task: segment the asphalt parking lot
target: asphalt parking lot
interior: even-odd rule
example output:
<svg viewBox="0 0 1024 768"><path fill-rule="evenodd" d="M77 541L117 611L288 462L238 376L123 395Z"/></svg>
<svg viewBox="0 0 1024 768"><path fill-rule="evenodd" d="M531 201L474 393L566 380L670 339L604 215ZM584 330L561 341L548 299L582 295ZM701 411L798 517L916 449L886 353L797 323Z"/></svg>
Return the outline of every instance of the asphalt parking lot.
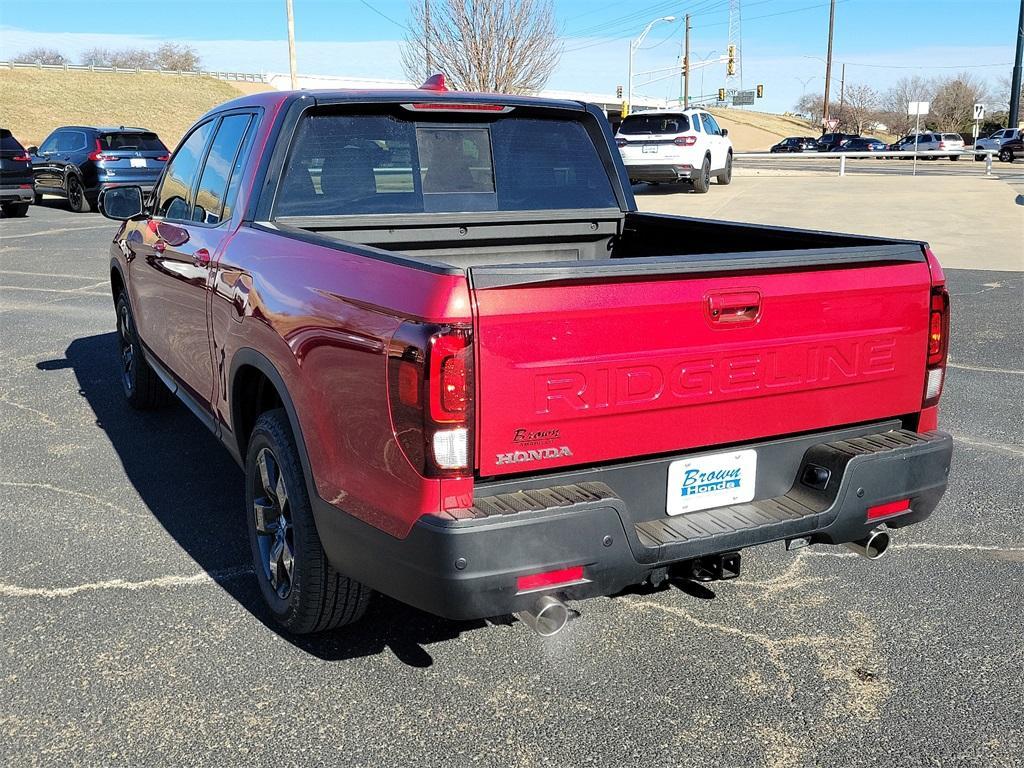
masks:
<svg viewBox="0 0 1024 768"><path fill-rule="evenodd" d="M838 549L785 553L781 544L745 553L742 578L715 586L631 594L581 603L582 617L554 640L541 640L516 622L446 622L383 599L353 628L312 639L285 638L269 625L248 567L241 471L182 405L152 415L131 412L121 398L106 253L115 225L95 214L72 214L59 202L47 202L22 219L0 221L0 566L0 765L53 765L676 766L995 766L1024 764L1024 536L1021 495L1024 464L1024 273L973 269L947 271L953 303L952 365L943 401L942 425L957 437L950 491L930 521L896 533L893 553L872 564Z"/></svg>

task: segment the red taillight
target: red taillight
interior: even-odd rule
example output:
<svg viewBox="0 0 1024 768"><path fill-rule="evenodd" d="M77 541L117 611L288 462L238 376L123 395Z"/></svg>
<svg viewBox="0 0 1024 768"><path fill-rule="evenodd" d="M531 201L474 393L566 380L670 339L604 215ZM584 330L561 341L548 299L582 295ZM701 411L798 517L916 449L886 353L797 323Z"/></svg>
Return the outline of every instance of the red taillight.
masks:
<svg viewBox="0 0 1024 768"><path fill-rule="evenodd" d="M696 136L690 135L685 136L681 136L677 137L673 140L673 144L680 146L691 146L695 145L697 139Z"/></svg>
<svg viewBox="0 0 1024 768"><path fill-rule="evenodd" d="M945 143L941 141L938 144L938 150L944 150L945 148Z"/></svg>
<svg viewBox="0 0 1024 768"><path fill-rule="evenodd" d="M170 154L162 154L164 155L157 156L154 160L161 162L165 162L169 160L170 158Z"/></svg>
<svg viewBox="0 0 1024 768"><path fill-rule="evenodd" d="M910 510L910 499L903 499L887 503L870 507L867 510L866 516L868 520L874 520L880 518L901 514Z"/></svg>
<svg viewBox="0 0 1024 768"><path fill-rule="evenodd" d="M578 583L582 581L584 569L582 565L517 577L517 591L521 593L542 589Z"/></svg>
<svg viewBox="0 0 1024 768"><path fill-rule="evenodd" d="M468 103L425 102L419 103L402 104L403 108L415 111L454 112L487 112L506 113L512 111L514 107L500 104Z"/></svg>
<svg viewBox="0 0 1024 768"><path fill-rule="evenodd" d="M392 339L388 365L389 399L394 430L400 446L412 465L425 477L461 477L472 469L473 358L470 328L451 326L433 326L410 322L402 325Z"/></svg>
<svg viewBox="0 0 1024 768"><path fill-rule="evenodd" d="M929 407L937 404L942 391L948 354L949 332L949 294L944 286L933 286L930 298L925 391L923 399L923 407Z"/></svg>
<svg viewBox="0 0 1024 768"><path fill-rule="evenodd" d="M31 156L26 152L15 156L11 159L15 162L31 162Z"/></svg>

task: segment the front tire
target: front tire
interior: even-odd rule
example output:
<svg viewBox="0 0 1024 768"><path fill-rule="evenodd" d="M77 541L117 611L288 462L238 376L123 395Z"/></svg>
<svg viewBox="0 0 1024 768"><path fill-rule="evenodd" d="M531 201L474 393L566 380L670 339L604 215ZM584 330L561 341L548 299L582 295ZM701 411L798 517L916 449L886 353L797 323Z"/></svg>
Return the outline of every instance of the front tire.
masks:
<svg viewBox="0 0 1024 768"><path fill-rule="evenodd" d="M117 325L121 367L121 380L124 396L131 407L137 410L152 410L163 406L169 399L169 391L150 366L143 355L127 294L123 291L118 297L116 303Z"/></svg>
<svg viewBox="0 0 1024 768"><path fill-rule="evenodd" d="M719 185L728 185L731 183L732 175L733 153L729 152L727 156L726 165L723 171L716 176Z"/></svg>
<svg viewBox="0 0 1024 768"><path fill-rule="evenodd" d="M25 203L3 203L0 207L5 217L12 218L23 217L28 213L29 203Z"/></svg>
<svg viewBox="0 0 1024 768"><path fill-rule="evenodd" d="M701 169L698 175L693 181L693 188L695 193L703 194L708 192L710 187L710 157L705 156Z"/></svg>
<svg viewBox="0 0 1024 768"><path fill-rule="evenodd" d="M264 413L258 418L249 442L246 458L246 496L247 524L255 572L261 594L274 619L289 632L303 634L325 631L356 622L366 612L372 592L369 588L337 571L327 559L317 531L297 449L285 411L279 408Z"/></svg>

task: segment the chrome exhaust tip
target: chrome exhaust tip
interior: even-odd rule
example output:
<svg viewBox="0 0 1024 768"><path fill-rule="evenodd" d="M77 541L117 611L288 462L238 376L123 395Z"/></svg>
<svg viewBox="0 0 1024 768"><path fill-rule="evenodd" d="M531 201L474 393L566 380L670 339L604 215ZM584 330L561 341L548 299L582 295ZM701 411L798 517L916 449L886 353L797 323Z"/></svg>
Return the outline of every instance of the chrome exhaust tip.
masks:
<svg viewBox="0 0 1024 768"><path fill-rule="evenodd" d="M890 544L890 537L888 533L882 529L875 529L865 538L861 540L852 542L847 542L845 546L860 555L870 560L875 560L882 557L888 549Z"/></svg>
<svg viewBox="0 0 1024 768"><path fill-rule="evenodd" d="M552 637L564 629L568 622L575 614L564 601L551 595L543 595L537 599L531 607L523 611L517 612L515 615L541 637Z"/></svg>

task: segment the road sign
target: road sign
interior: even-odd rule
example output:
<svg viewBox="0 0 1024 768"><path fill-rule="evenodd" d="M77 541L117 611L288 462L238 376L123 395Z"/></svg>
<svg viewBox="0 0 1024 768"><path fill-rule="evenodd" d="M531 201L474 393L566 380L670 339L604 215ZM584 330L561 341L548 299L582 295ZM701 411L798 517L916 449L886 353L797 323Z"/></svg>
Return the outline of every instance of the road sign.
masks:
<svg viewBox="0 0 1024 768"><path fill-rule="evenodd" d="M974 104L974 120L979 121L984 120L985 116L985 104Z"/></svg>
<svg viewBox="0 0 1024 768"><path fill-rule="evenodd" d="M731 102L735 105L753 105L755 102L755 90L743 90L741 91L736 91Z"/></svg>
<svg viewBox="0 0 1024 768"><path fill-rule="evenodd" d="M929 114L929 102L925 101L913 101L908 103L908 116L924 116Z"/></svg>
<svg viewBox="0 0 1024 768"><path fill-rule="evenodd" d="M838 125L838 119L828 119L823 121L825 128L829 131L833 131Z"/></svg>

